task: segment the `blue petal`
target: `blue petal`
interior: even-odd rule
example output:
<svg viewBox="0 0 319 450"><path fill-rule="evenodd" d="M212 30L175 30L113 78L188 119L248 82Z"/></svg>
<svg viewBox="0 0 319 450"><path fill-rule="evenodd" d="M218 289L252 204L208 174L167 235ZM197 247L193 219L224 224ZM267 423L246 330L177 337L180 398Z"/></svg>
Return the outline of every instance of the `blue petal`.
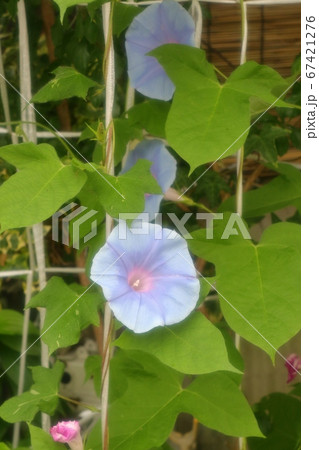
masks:
<svg viewBox="0 0 319 450"><path fill-rule="evenodd" d="M157 326L169 325L180 321L187 317L194 308L199 296L199 282L196 276L196 272L185 240L175 232L163 228L156 224L151 224L143 222L140 229L143 234L136 234L126 227L127 234L126 239L119 239L121 224L114 228L107 241L94 258L91 271L91 279L102 286L103 292L118 320L137 333L145 332ZM130 286L128 281L131 270L142 269L150 274L151 288L146 291L137 291Z"/></svg>
<svg viewBox="0 0 319 450"><path fill-rule="evenodd" d="M148 293L141 293L133 292L117 300L110 302L110 307L117 319L130 329L137 333L144 333L158 326L162 326L165 324L162 310L158 303L154 301Z"/></svg>
<svg viewBox="0 0 319 450"><path fill-rule="evenodd" d="M177 323L185 319L195 307L199 296L199 281L195 278L189 278L181 276L177 277L163 277L158 281L154 287L154 292L156 292L156 300L158 304L160 304L165 312L164 321L166 325ZM183 258L180 259L180 264L183 264Z"/></svg>
<svg viewBox="0 0 319 450"><path fill-rule="evenodd" d="M161 3L152 5L146 8L142 13L135 17L126 33L126 49L128 61L128 72L131 83L133 87L143 94L149 97L164 100L168 100L172 98L175 88L173 84L162 67L155 58L147 55L147 53L161 45L168 43L178 43L193 46L195 46L194 38L195 26L191 17L183 7L174 0L165 0Z"/></svg>
<svg viewBox="0 0 319 450"><path fill-rule="evenodd" d="M156 258L149 266L149 268L155 276L162 277L173 275L176 276L182 276L190 278L196 278L196 271L191 257L188 250L186 240L174 231L164 228L162 230L162 236L161 245Z"/></svg>
<svg viewBox="0 0 319 450"><path fill-rule="evenodd" d="M144 262L155 252L157 248L161 246L161 241L162 229L159 225L155 225L144 222L138 223L134 221L134 226L135 230L130 230L123 221L112 230L106 244L95 257L92 269L92 273L95 263L95 259L104 248L108 253L108 248L112 249L113 260L120 255L122 256L115 265L122 265L121 274L125 272L127 276L132 269L138 267L142 267ZM108 261L112 260L112 256L108 255ZM124 235L121 230L125 231Z"/></svg>

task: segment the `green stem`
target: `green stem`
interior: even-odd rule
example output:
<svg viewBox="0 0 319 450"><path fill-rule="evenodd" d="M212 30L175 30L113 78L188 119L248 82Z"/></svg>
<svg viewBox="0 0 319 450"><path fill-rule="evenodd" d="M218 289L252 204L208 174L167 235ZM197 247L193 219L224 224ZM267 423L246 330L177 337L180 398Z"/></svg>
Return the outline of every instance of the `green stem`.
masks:
<svg viewBox="0 0 319 450"><path fill-rule="evenodd" d="M243 193L243 176L244 154L244 147L241 147L237 154L237 175L236 196L236 211L238 215L242 216Z"/></svg>
<svg viewBox="0 0 319 450"><path fill-rule="evenodd" d="M226 80L227 80L227 76L219 69L214 65L213 66L214 70L222 77Z"/></svg>
<svg viewBox="0 0 319 450"><path fill-rule="evenodd" d="M93 412L100 412L100 410L99 409L95 407L82 402L80 402L76 400L66 397L60 394L58 394L58 397L63 400L76 405L81 406L92 411Z"/></svg>

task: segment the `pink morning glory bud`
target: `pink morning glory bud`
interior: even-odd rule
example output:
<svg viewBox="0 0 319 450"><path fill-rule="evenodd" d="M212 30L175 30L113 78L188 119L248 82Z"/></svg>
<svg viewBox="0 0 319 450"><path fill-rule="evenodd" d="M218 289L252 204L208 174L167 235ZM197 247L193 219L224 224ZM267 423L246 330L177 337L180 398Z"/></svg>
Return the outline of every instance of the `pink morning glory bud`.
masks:
<svg viewBox="0 0 319 450"><path fill-rule="evenodd" d="M287 383L290 383L296 376L300 371L301 369L301 361L300 357L296 354L293 354L289 355L285 363L285 367L287 368L288 374Z"/></svg>
<svg viewBox="0 0 319 450"><path fill-rule="evenodd" d="M83 450L83 444L80 432L80 426L78 421L61 421L63 422L58 422L58 424L50 428L50 433L54 441L62 443L67 443L71 450Z"/></svg>
<svg viewBox="0 0 319 450"><path fill-rule="evenodd" d="M126 34L126 49L128 61L128 73L132 86L138 91L148 97L163 100L170 100L175 90L175 86L167 75L165 71L155 58L147 55L152 50L164 44L173 43L195 46L194 36L195 32L195 25L193 20L189 13L176 0L165 0L161 3L156 3L151 5L144 9L144 11L134 18Z"/></svg>

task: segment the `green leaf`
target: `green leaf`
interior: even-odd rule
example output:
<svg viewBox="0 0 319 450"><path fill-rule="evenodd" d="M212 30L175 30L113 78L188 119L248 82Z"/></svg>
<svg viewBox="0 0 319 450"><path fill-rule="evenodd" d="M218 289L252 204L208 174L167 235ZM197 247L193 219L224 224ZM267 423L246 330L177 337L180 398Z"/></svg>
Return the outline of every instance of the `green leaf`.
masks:
<svg viewBox="0 0 319 450"><path fill-rule="evenodd" d="M255 423L251 409L247 401L236 383L231 376L221 372L211 374L203 375L197 378L188 388L184 390L182 397L183 411L190 413L206 426L231 436L240 436L261 435L260 431Z"/></svg>
<svg viewBox="0 0 319 450"><path fill-rule="evenodd" d="M275 71L267 66L263 66L251 61L242 65L235 70L222 86L219 82L211 65L206 59L205 52L196 48L173 44L169 44L153 50L150 54L156 57L176 86L176 90L166 125L166 135L169 143L179 155L187 161L193 170L200 165L234 153L242 146L247 136L250 123L250 99L254 96L270 105L279 97L272 93L276 87L281 92L288 87L287 82ZM288 106L283 101L279 100L275 106Z"/></svg>
<svg viewBox="0 0 319 450"><path fill-rule="evenodd" d="M38 103L43 103L51 101L58 101L73 97L79 97L85 99L90 88L97 86L96 82L78 72L78 71L71 67L64 67L60 66L52 72L56 77L52 80L51 80L36 93L31 100L31 102Z"/></svg>
<svg viewBox="0 0 319 450"><path fill-rule="evenodd" d="M19 377L20 367L16 360L20 357L21 351L21 336L17 336L19 339L19 343L18 350L14 351L11 350L11 340L14 339L11 335L9 340L7 336L3 335L6 340L0 350L1 356L1 366L2 372L6 371L5 375L11 386L12 392L15 393L18 386L19 381ZM39 340L30 350L31 355L27 351L27 364L39 364L39 350L40 352ZM28 369L25 373L25 389L29 389L32 383L31 373ZM29 336L32 338L27 341L29 345L33 344L35 340L34 337Z"/></svg>
<svg viewBox="0 0 319 450"><path fill-rule="evenodd" d="M51 435L47 433L40 428L34 426L30 424L28 424L29 430L30 432L32 449L35 450L43 450L44 448L47 450L59 450L66 449L64 445L54 441Z"/></svg>
<svg viewBox="0 0 319 450"><path fill-rule="evenodd" d="M21 339L22 329L21 327L19 334L15 335L11 335L9 340L6 334L0 334L0 343L5 346L14 351L20 354L21 350ZM40 342L34 343L34 336L39 334L39 329L35 327L34 331L34 335L30 330L28 335L27 346L28 348L31 344L35 344L28 350L28 356L34 356L38 357L40 348ZM32 323L30 323L31 327L31 331L33 328Z"/></svg>
<svg viewBox="0 0 319 450"><path fill-rule="evenodd" d="M0 443L0 450L10 450L10 448L4 443Z"/></svg>
<svg viewBox="0 0 319 450"><path fill-rule="evenodd" d="M92 28L97 29L96 25L95 16L97 10L101 10L100 9L103 4L108 2L110 0L93 0L90 2L88 2L87 6L87 10L92 22L91 21ZM95 43L97 41L92 41L92 43Z"/></svg>
<svg viewBox="0 0 319 450"><path fill-rule="evenodd" d="M94 426L92 430L91 430L85 443L85 450L101 450L102 446L102 438L101 421L99 420Z"/></svg>
<svg viewBox="0 0 319 450"><path fill-rule="evenodd" d="M118 119L113 119L115 134L115 145L114 164L117 165L122 159L126 151L126 147L129 141L135 139L142 140L143 136L141 129L131 124L129 120L125 119Z"/></svg>
<svg viewBox="0 0 319 450"><path fill-rule="evenodd" d="M112 176L105 174L100 168L99 174L89 166L86 166L88 177L88 182L84 189L92 190L92 195L96 195L99 201L107 213L116 218L121 213L134 213L136 216L144 210L145 200L145 193L154 194L159 194L163 192L150 172L151 162L146 160L139 160L129 171L122 175L117 177Z"/></svg>
<svg viewBox="0 0 319 450"><path fill-rule="evenodd" d="M172 447L166 442L161 446L159 447L153 447L149 450L171 450L174 448Z"/></svg>
<svg viewBox="0 0 319 450"><path fill-rule="evenodd" d="M40 366L31 368L34 382L29 391L25 392L18 396L11 398L3 403L0 408L0 417L4 420L10 423L25 421L29 422L32 421L36 413L40 410L50 415L53 414L58 404L58 392L60 380L63 374L64 366L60 361L57 361L52 369L44 368Z"/></svg>
<svg viewBox="0 0 319 450"><path fill-rule="evenodd" d="M143 448L158 447L164 443L173 427L177 416L181 412L188 412L196 417L205 425L227 434L241 436L253 435L261 436L254 417L247 402L237 384L225 373L220 372L209 375L200 376L186 388L182 387L183 378L179 373L163 365L155 358L148 354L139 352L128 352L118 351L111 362L111 375L110 386L120 394L112 401L109 410L110 447L114 450L137 450ZM125 373L125 383L123 386L123 373Z"/></svg>
<svg viewBox="0 0 319 450"><path fill-rule="evenodd" d="M212 288L213 283L215 283L215 277L206 277L206 279L202 278L199 279L200 283L200 289L199 298L197 302L197 307L201 305L205 300Z"/></svg>
<svg viewBox="0 0 319 450"><path fill-rule="evenodd" d="M80 0L54 0L57 5L59 6L60 12L60 18L62 23L66 11L68 7L74 6L79 4L83 4L84 3ZM95 0L86 0L85 4L86 3L89 4L94 3L97 1ZM108 0L105 0L105 4L107 1Z"/></svg>
<svg viewBox="0 0 319 450"><path fill-rule="evenodd" d="M254 151L258 151L263 157L266 161L272 163L276 163L278 158L278 154L277 141L279 144L281 138L286 138L291 132L291 131L278 126L276 126L269 124L265 124L259 134L254 133L249 135L246 141L245 146L245 154L250 153Z"/></svg>
<svg viewBox="0 0 319 450"><path fill-rule="evenodd" d="M159 447L154 447L151 449L149 450L171 450L174 448L172 447L166 442L161 446Z"/></svg>
<svg viewBox="0 0 319 450"><path fill-rule="evenodd" d="M291 384L291 388L290 395L297 396L297 397L301 397L301 382L298 382L296 383L292 385Z"/></svg>
<svg viewBox="0 0 319 450"><path fill-rule="evenodd" d="M165 127L167 118L170 108L170 103L158 100L149 100L134 106L128 111L128 118L129 122L133 125L137 125L145 130L152 135L157 137L166 138Z"/></svg>
<svg viewBox="0 0 319 450"><path fill-rule="evenodd" d="M147 352L158 358L161 362L183 373L190 374L200 374L223 370L228 371L239 372L229 362L227 350L222 333L199 312L195 312L181 323L171 326L158 327L150 332L143 334L135 334L127 330L113 343L123 349L134 350L139 350Z"/></svg>
<svg viewBox="0 0 319 450"><path fill-rule="evenodd" d="M256 412L256 416L259 422L261 428L266 436L266 439L252 438L248 438L249 450L300 450L301 446L301 432L300 428L301 414L301 405L300 400L289 395L278 393L274 393L264 398L255 406Z"/></svg>
<svg viewBox="0 0 319 450"><path fill-rule="evenodd" d="M101 371L102 360L100 355L91 355L86 358L84 366L85 370L85 381L86 381L92 377L93 377L93 381L95 390L97 396L100 396L101 390L101 377L102 369Z"/></svg>
<svg viewBox="0 0 319 450"><path fill-rule="evenodd" d="M260 217L266 214L291 205L295 206L300 210L301 196L301 174L300 170L288 164L280 163L278 166L273 168L281 174L270 182L257 189L248 191L243 194L243 217L246 218ZM219 208L219 212L231 211L235 211L235 197L231 197L221 204Z"/></svg>
<svg viewBox="0 0 319 450"><path fill-rule="evenodd" d="M128 27L136 15L138 15L141 11L141 9L135 6L121 3L115 1L113 8L113 28L112 30L114 35L118 36Z"/></svg>
<svg viewBox="0 0 319 450"><path fill-rule="evenodd" d="M21 337L23 326L23 315L15 310L7 309L0 309L0 335L8 335L13 336L20 335ZM39 334L39 330L30 322L29 323L28 334L37 335ZM21 347L21 341L20 344Z"/></svg>
<svg viewBox="0 0 319 450"><path fill-rule="evenodd" d="M300 327L300 226L292 223L280 223L273 225L266 229L259 244L255 245L249 240L243 239L241 235L231 236L227 239L219 239L220 232L224 230L227 218L223 222L218 221L214 228L214 239L206 239L206 230L195 231L192 235L194 239L189 241L191 251L197 255L215 264L216 272L216 289L218 293L223 313L231 328L243 337L263 349L273 358L277 349L297 333Z"/></svg>
<svg viewBox="0 0 319 450"><path fill-rule="evenodd" d="M46 308L46 314L43 328L41 332L43 335L42 339L48 346L51 353L58 348L65 347L75 344L79 341L81 330L87 328L90 324L99 325L99 318L98 309L103 300L98 292L89 292L84 294L84 288L77 286L78 289L71 289L60 277L52 277L47 284L46 287L31 299L27 306L28 308L37 307L41 307Z"/></svg>
<svg viewBox="0 0 319 450"><path fill-rule="evenodd" d="M64 165L59 159L54 148L47 144L22 143L24 144L3 146L0 150L0 157L17 167L19 171L2 184L0 188L0 225L2 231L13 228L26 227L45 220L58 210L65 202L72 198L80 191L86 180L86 175L77 168Z"/></svg>

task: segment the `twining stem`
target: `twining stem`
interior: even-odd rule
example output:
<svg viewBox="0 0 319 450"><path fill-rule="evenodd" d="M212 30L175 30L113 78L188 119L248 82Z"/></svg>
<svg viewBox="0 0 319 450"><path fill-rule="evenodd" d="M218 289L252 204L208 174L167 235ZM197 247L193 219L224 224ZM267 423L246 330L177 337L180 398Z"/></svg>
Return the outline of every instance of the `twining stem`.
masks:
<svg viewBox="0 0 319 450"><path fill-rule="evenodd" d="M238 215L242 216L243 200L243 176L244 154L244 147L242 147L237 153L237 175L236 196L236 211Z"/></svg>
<svg viewBox="0 0 319 450"><path fill-rule="evenodd" d="M103 450L107 450L109 445L108 418L109 377L110 364L111 356L111 348L110 346L112 338L113 322L113 316L107 301L105 305L104 318L104 334L103 332L104 345L102 359L102 409L101 413L102 419L102 430L103 446Z"/></svg>
<svg viewBox="0 0 319 450"><path fill-rule="evenodd" d="M242 217L243 203L243 176L244 154L244 147L243 145L237 153L237 174L236 197L236 212ZM247 14L247 9L244 0L240 0L241 16L241 48L240 63L241 65L246 62L247 42L248 31ZM235 343L236 347L240 352L240 344L241 342L240 335L236 333L235 336ZM239 450L244 450L245 446L245 440L239 436L238 443Z"/></svg>
<svg viewBox="0 0 319 450"><path fill-rule="evenodd" d="M105 166L108 174L113 174L114 168L114 129L112 115L114 92L114 70L113 66L114 62L114 54L113 45L112 28L114 5L114 1L111 1L108 5L107 11L103 9L106 18L104 20L108 24L104 23L105 41L105 49L103 61L103 66L104 78L106 82L106 101L105 122L105 126L107 131L105 147ZM110 100L109 96L113 97Z"/></svg>
<svg viewBox="0 0 319 450"><path fill-rule="evenodd" d="M115 78L114 67L114 54L112 32L113 0L111 3L107 3L102 6L103 21L103 25L105 41L104 68L104 75L106 88L105 123L106 135L104 164L108 174L114 175L114 129L112 119L112 111L114 99ZM110 344L112 339L113 319L112 314L108 302L106 302L104 313L104 325L103 338L104 344L102 362L102 387L101 410L103 450L107 450L109 438L108 433L108 402L109 380L109 370L111 355L111 348ZM106 239L111 232L113 225L113 219L108 215L106 215Z"/></svg>

